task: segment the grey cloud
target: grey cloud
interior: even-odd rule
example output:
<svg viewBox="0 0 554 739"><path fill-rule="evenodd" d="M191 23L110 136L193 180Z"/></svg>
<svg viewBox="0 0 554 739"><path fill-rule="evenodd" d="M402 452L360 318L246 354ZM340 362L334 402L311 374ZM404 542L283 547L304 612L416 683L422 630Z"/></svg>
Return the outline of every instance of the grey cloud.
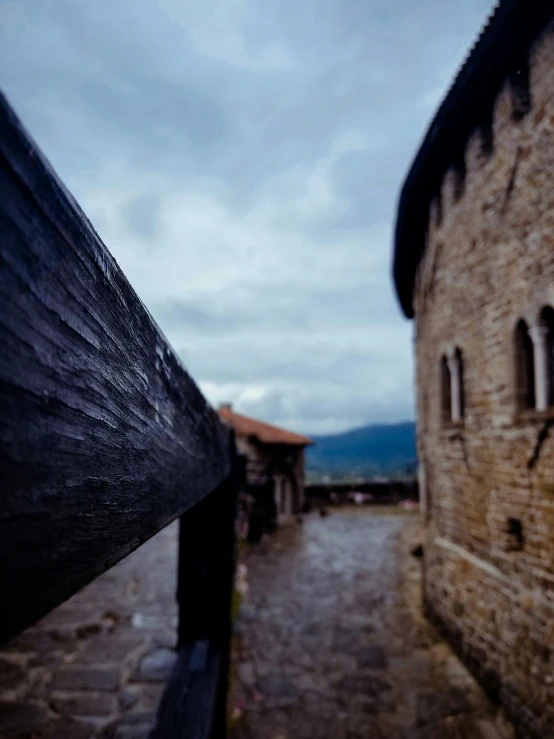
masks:
<svg viewBox="0 0 554 739"><path fill-rule="evenodd" d="M390 25L375 20L388 7L383 3L342 3L335 0L318 4L316 23L313 3L264 3L266 37L272 33L285 42L296 65L288 72L256 73L222 65L206 58L193 56L186 36L150 3L119 2L121 20L107 13L108 4L85 2L76 9L72 2L42 4L28 0L22 4L44 29L39 37L31 22L17 33L30 37L46 57L62 34L62 42L74 48L69 64L62 58L47 65L33 64L23 56L19 37L14 31L4 46L8 83L28 94L37 87L54 92L65 105L80 105L95 119L94 126L102 131L104 147L116 140L120 153L131 150L136 163L170 169L178 175L197 175L192 161L202 159L202 171L227 180L249 197L256 197L256 189L270 173L299 162L314 164L339 131L357 129L369 132L384 131L391 142L390 150L399 152L386 163L397 182L430 111L413 111L414 90L425 90L425 80L436 78L437 59L454 30L435 27L436 2L400 3ZM426 21L426 53L422 53L421 40L412 29L423 17ZM264 15L251 4L251 31L253 36ZM74 69L81 48L86 74ZM129 22L138 14L144 17L136 31ZM487 2L473 3L485 10ZM480 17L475 8L469 17ZM23 59L16 67L13 57Z"/></svg>
<svg viewBox="0 0 554 739"><path fill-rule="evenodd" d="M245 413L261 418L272 418L277 424L290 425L292 418L294 425L300 432L316 434L321 433L331 433L336 430L361 426L367 423L368 411L373 422L391 422L404 420L412 415L411 405L399 401L393 396L385 396L369 404L367 397L344 385L326 385L319 388L299 391L291 405L291 388L287 387L273 391L263 398L243 401L241 405Z"/></svg>
<svg viewBox="0 0 554 739"><path fill-rule="evenodd" d="M129 201L124 207L122 212L122 216L131 230L139 234L149 237L155 236L159 228L160 195L148 193L144 193Z"/></svg>
<svg viewBox="0 0 554 739"><path fill-rule="evenodd" d="M400 318L390 279L390 256L394 210L400 183L435 105L490 9L492 0L473 0L449 6L440 0L275 0L213 3L214 12L224 11L227 27L201 14L210 6L191 0L79 0L24 0L0 5L0 81L29 128L94 223L195 376L216 401L226 392L251 414L309 431L330 431L372 420L395 420L412 415L410 328ZM352 136L360 137L360 145L340 147Z"/></svg>
<svg viewBox="0 0 554 739"><path fill-rule="evenodd" d="M239 338L230 343L218 344L218 351L210 354L202 346L201 351L185 349L180 353L196 378L203 382L253 384L265 381L278 385L284 381L288 386L295 382L292 398L297 397L300 392L313 392L313 384L322 383L334 388L333 396L337 404L347 390L366 400L374 393L376 401L380 393L380 386L374 378L394 366L398 358L386 351L374 352L360 345L354 346L338 347L323 337L316 343L307 341L303 343L300 335L294 342L282 334L270 343L261 344L248 337ZM365 382L372 386L360 391L360 384Z"/></svg>
<svg viewBox="0 0 554 739"><path fill-rule="evenodd" d="M368 332L379 323L386 325L397 320L397 306L391 298L389 287L379 284L371 287L367 280L349 287L303 292L302 285L277 286L249 291L240 295L212 295L201 304L189 298L174 299L150 306L153 315L162 326L179 328L190 333L207 332L213 335L259 330L265 334L287 330L291 335L303 331L320 331L327 332L343 327L357 327Z"/></svg>
<svg viewBox="0 0 554 739"><path fill-rule="evenodd" d="M85 105L98 116L101 111L110 110L110 125L123 131L127 131L148 145L159 130L169 130L189 140L194 147L202 148L212 146L222 138L229 123L213 99L208 95L183 84L178 84L172 81L159 80L154 84L146 77L129 73L120 77L112 85L99 81L91 81L81 85L79 91Z"/></svg>

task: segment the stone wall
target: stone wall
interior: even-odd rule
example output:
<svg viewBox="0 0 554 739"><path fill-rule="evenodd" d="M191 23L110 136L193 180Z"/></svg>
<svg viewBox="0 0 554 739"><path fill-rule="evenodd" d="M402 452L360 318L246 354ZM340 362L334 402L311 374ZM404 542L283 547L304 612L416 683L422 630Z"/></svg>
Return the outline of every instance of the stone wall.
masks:
<svg viewBox="0 0 554 739"><path fill-rule="evenodd" d="M554 28L549 28L534 46L529 61L530 108L525 107L525 91L507 82L494 103L491 129L476 132L466 145L465 165L449 171L431 209L425 253L416 276L415 295L418 408L418 451L422 469L421 490L428 525L425 558L425 598L427 611L490 690L499 696L527 736L554 737L554 433L552 408L544 413L520 412L516 403L514 331L519 318L535 327L542 307L554 304ZM458 347L463 355L465 410L463 422L452 425L441 420L441 358ZM513 520L521 527L519 546L513 545Z"/></svg>
<svg viewBox="0 0 554 739"><path fill-rule="evenodd" d="M297 513L301 511L304 503L304 487L305 483L304 462L304 447L296 445L268 444L263 444L248 438L237 436L237 446L239 453L246 457L246 473L248 485L262 485L267 481L268 471L277 483L285 489L287 497L290 501L290 513Z"/></svg>
<svg viewBox="0 0 554 739"><path fill-rule="evenodd" d="M178 617L176 597L179 522L174 522L34 625L0 647L0 739L148 739L155 721L159 701L174 668Z"/></svg>
<svg viewBox="0 0 554 739"><path fill-rule="evenodd" d="M415 502L419 500L418 486L415 481L395 480L388 480L381 482L347 483L316 483L306 485L305 492L306 501L315 505L322 504L347 504L352 502L352 495L357 493L369 496L366 502L376 504L397 504L402 501L409 500Z"/></svg>

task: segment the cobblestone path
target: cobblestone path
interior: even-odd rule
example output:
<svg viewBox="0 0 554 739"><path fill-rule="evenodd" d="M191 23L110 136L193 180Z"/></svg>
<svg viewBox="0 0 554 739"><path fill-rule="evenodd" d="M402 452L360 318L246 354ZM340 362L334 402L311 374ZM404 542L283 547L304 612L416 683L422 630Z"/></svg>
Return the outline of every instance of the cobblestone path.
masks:
<svg viewBox="0 0 554 739"><path fill-rule="evenodd" d="M419 537L417 517L390 509L334 509L329 517L305 516L303 524L287 526L248 552L250 590L237 619L230 713L242 713L233 726L230 739L382 739L449 739L511 739L510 730L448 648L439 640L420 614L419 562L408 554ZM163 688L173 665L177 615L175 602L177 526L173 524L55 611L0 650L0 739L147 739Z"/></svg>
<svg viewBox="0 0 554 739"><path fill-rule="evenodd" d="M175 599L177 554L177 524L172 524L37 624L0 649L0 738L15 739L144 739L148 736L163 689L173 666L177 618Z"/></svg>
<svg viewBox="0 0 554 739"><path fill-rule="evenodd" d="M511 729L485 697L466 670L420 615L420 564L408 553L419 537L417 516L368 507L353 509L334 509L326 519L315 514L305 517L303 526L290 526L251 550L247 562L250 582L248 596L241 607L236 627L231 710L234 716L231 739L449 739L495 739L512 737Z"/></svg>

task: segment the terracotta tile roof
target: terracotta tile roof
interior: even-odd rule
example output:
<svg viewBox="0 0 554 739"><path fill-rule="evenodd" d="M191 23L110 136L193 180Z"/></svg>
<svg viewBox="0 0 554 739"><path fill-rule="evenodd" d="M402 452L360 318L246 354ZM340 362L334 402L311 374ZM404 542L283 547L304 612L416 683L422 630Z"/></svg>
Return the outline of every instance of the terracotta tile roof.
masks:
<svg viewBox="0 0 554 739"><path fill-rule="evenodd" d="M260 442L270 444L280 444L306 446L315 443L309 438L271 425L234 412L229 405L221 405L218 410L219 417L232 426L237 436L256 437Z"/></svg>

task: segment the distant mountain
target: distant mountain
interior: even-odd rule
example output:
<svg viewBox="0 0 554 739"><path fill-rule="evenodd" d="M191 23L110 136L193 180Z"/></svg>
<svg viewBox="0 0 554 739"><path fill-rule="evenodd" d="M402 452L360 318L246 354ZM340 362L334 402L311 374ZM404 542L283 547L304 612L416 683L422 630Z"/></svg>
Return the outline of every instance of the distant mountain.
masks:
<svg viewBox="0 0 554 739"><path fill-rule="evenodd" d="M341 477L365 477L378 474L388 474L404 471L408 468L415 469L416 462L415 425L412 421L403 423L383 425L369 425L338 434L322 436L312 436L315 445L306 449L306 470L310 478L323 476L328 475L334 478Z"/></svg>

